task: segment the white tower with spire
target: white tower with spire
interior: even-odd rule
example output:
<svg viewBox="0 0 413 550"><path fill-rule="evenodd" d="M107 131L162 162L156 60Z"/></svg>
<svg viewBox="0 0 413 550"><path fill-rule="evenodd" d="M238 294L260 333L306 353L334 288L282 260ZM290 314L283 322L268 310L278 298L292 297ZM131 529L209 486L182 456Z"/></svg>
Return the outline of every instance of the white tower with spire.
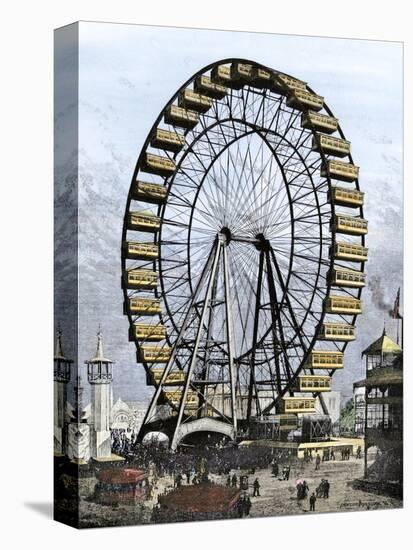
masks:
<svg viewBox="0 0 413 550"><path fill-rule="evenodd" d="M113 361L104 357L103 348L103 341L100 327L97 336L97 347L95 356L85 362L88 369L88 380L91 385L91 415L90 419L91 431L91 456L96 460L106 460L111 458L111 406L112 400L111 395L112 367Z"/></svg>
<svg viewBox="0 0 413 550"><path fill-rule="evenodd" d="M62 456L66 454L67 441L66 432L66 416L67 394L67 385L70 380L72 360L66 358L63 352L61 338L62 334L59 328L57 334L54 361L54 452L55 456Z"/></svg>

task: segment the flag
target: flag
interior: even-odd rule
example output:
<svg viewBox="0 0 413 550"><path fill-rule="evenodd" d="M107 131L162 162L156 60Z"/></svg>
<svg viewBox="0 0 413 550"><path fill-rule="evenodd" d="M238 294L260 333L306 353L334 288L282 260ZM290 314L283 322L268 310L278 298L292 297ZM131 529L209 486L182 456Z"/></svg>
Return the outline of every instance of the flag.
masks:
<svg viewBox="0 0 413 550"><path fill-rule="evenodd" d="M393 307L390 311L389 314L391 318L396 319L400 319L401 317L399 310L400 304L400 286L399 288L396 297Z"/></svg>

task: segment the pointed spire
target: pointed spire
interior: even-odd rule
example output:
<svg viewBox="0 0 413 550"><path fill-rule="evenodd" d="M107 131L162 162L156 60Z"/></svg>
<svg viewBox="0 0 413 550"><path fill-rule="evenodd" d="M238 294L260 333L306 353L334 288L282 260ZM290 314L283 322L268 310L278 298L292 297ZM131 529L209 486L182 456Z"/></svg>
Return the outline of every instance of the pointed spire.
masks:
<svg viewBox="0 0 413 550"><path fill-rule="evenodd" d="M87 364L92 363L113 363L113 361L104 357L103 348L103 338L101 330L101 325L99 324L97 335L97 344L95 357L84 362Z"/></svg>
<svg viewBox="0 0 413 550"><path fill-rule="evenodd" d="M99 323L99 328L97 334L97 343L96 358L102 359L104 358L103 351L103 341L100 324Z"/></svg>
<svg viewBox="0 0 413 550"><path fill-rule="evenodd" d="M68 363L72 363L74 362L70 359L66 359L68 358L64 355L62 344L62 332L59 324L58 327L56 334L56 340L55 349L54 360L57 361L63 361Z"/></svg>
<svg viewBox="0 0 413 550"><path fill-rule="evenodd" d="M62 348L62 344L61 339L62 333L59 326L57 331L55 351L55 358L64 358L64 356Z"/></svg>
<svg viewBox="0 0 413 550"><path fill-rule="evenodd" d="M383 331L382 336L386 336L386 323L384 320Z"/></svg>

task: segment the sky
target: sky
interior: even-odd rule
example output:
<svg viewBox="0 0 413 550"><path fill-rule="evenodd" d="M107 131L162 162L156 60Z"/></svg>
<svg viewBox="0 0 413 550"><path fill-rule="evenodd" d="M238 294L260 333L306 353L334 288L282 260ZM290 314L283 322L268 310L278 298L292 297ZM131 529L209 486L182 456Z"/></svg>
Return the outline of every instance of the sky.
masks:
<svg viewBox="0 0 413 550"><path fill-rule="evenodd" d="M73 339L68 338L64 351L83 368L84 361L94 355L98 326L102 329L106 356L114 361L114 397L130 401L146 401L150 396L142 366L136 363L135 346L128 341L128 320L123 314L120 254L122 225L127 195L137 158L154 121L170 98L183 83L204 66L221 59L233 57L250 59L306 81L312 89L323 96L340 123L347 139L351 141L354 163L360 166L360 185L365 194L365 217L369 222L369 260L366 267L368 284L363 293L364 311L357 323L357 340L346 348L346 369L333 376L333 388L342 392L344 400L352 395L352 382L364 376L360 352L380 336L385 322L389 335L395 337L395 323L388 314L402 280L402 214L403 210L402 161L402 45L398 43L190 29L95 23L79 23L79 103L66 101L56 113L58 124L79 114L78 149L71 155L59 153L61 136L56 139L56 181L71 168L78 171L78 262L79 291L78 332L78 350ZM61 94L65 93L73 44L62 40L57 47L61 65L56 68L57 91ZM68 282L66 253L65 262L57 262L58 292L63 292ZM73 319L63 311L56 311L56 319L67 334ZM56 223L63 243L70 228ZM61 187L67 192L72 181L66 177ZM78 158L78 168L73 166Z"/></svg>

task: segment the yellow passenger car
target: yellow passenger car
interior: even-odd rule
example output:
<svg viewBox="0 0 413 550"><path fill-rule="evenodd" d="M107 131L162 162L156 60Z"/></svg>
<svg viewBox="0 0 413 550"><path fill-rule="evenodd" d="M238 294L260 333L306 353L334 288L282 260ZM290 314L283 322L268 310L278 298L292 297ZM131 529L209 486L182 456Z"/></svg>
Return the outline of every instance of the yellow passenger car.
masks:
<svg viewBox="0 0 413 550"><path fill-rule="evenodd" d="M349 216L341 214L336 214L333 219L331 225L330 223L330 228L338 233L353 235L364 235L368 233L368 224L367 220L353 216Z"/></svg>
<svg viewBox="0 0 413 550"><path fill-rule="evenodd" d="M132 315L156 315L161 313L161 308L159 299L144 298L136 297L130 297L128 304L129 310Z"/></svg>
<svg viewBox="0 0 413 550"><path fill-rule="evenodd" d="M140 346L138 354L138 359L143 362L154 363L164 363L168 361L170 357L171 353L171 348L168 346L146 345L147 344Z"/></svg>
<svg viewBox="0 0 413 550"><path fill-rule="evenodd" d="M127 226L129 230L141 231L153 233L157 232L160 228L160 218L147 212L132 211L128 213L127 220Z"/></svg>
<svg viewBox="0 0 413 550"><path fill-rule="evenodd" d="M316 412L315 405L316 399L308 397L284 397L281 401L279 406L280 412L285 413L307 413L311 414Z"/></svg>
<svg viewBox="0 0 413 550"><path fill-rule="evenodd" d="M178 385L179 386L184 384L186 378L185 373L181 370L171 370L165 378L164 385L169 386L174 386ZM158 385L160 382L164 372L164 368L151 368L150 373L151 383Z"/></svg>
<svg viewBox="0 0 413 550"><path fill-rule="evenodd" d="M169 151L173 152L177 152L181 150L185 144L185 137L182 135L175 132L168 131L163 129L157 128L154 133L152 137L150 142L151 146L163 149Z"/></svg>
<svg viewBox="0 0 413 550"><path fill-rule="evenodd" d="M342 352L329 350L312 350L309 356L306 361L305 366L306 368L315 369L339 369L343 368L344 364L344 355Z"/></svg>
<svg viewBox="0 0 413 550"><path fill-rule="evenodd" d="M205 113L211 108L213 100L208 96L197 93L190 89L186 89L179 94L178 101L178 105L183 108L193 110L201 113Z"/></svg>
<svg viewBox="0 0 413 550"><path fill-rule="evenodd" d="M321 177L329 177L334 179L348 182L352 182L358 178L359 171L359 167L353 164L331 159L321 165Z"/></svg>
<svg viewBox="0 0 413 550"><path fill-rule="evenodd" d="M330 251L336 259L352 261L357 262L364 262L368 260L368 248L364 247L364 246L351 243L343 242L336 242L333 247Z"/></svg>
<svg viewBox="0 0 413 550"><path fill-rule="evenodd" d="M198 124L199 120L199 114L192 110L188 110L183 108L176 105L171 105L166 108L164 115L164 122L181 128L188 129L192 129Z"/></svg>
<svg viewBox="0 0 413 550"><path fill-rule="evenodd" d="M366 277L364 273L359 271L346 269L342 268L334 267L329 273L328 278L332 285L337 286L355 288L360 288L365 286L365 279Z"/></svg>
<svg viewBox="0 0 413 550"><path fill-rule="evenodd" d="M166 331L166 327L160 324L152 324L135 323L131 328L132 335L132 340L159 341L164 340L167 334Z"/></svg>
<svg viewBox="0 0 413 550"><path fill-rule="evenodd" d="M363 206L364 200L364 193L356 189L350 189L336 186L332 186L328 196L330 200L332 200L334 204L351 208L354 208Z"/></svg>
<svg viewBox="0 0 413 550"><path fill-rule="evenodd" d="M342 314L357 315L362 313L362 307L361 300L357 299L353 297L345 296L329 296L324 302L325 311L328 313L337 314Z"/></svg>
<svg viewBox="0 0 413 550"><path fill-rule="evenodd" d="M322 114L309 110L302 112L301 121L301 125L303 128L320 131L329 134L334 133L338 128L338 119L327 115Z"/></svg>
<svg viewBox="0 0 413 550"><path fill-rule="evenodd" d="M350 154L351 146L350 142L346 140L339 138L322 134L317 134L313 136L312 149L316 151L321 152L339 157L344 157Z"/></svg>
<svg viewBox="0 0 413 550"><path fill-rule="evenodd" d="M350 341L355 340L355 327L349 324L343 323L324 323L319 334L318 338L322 340L341 341Z"/></svg>
<svg viewBox="0 0 413 550"><path fill-rule="evenodd" d="M128 270L125 275L126 279L126 284L127 288L135 289L152 289L157 288L158 276L156 271L141 268L137 268ZM132 298L135 300L136 298Z"/></svg>
<svg viewBox="0 0 413 550"><path fill-rule="evenodd" d="M141 165L141 169L145 172L162 176L168 176L173 174L176 170L176 166L174 162L166 157L152 154L150 153L145 153L142 160Z"/></svg>
<svg viewBox="0 0 413 550"><path fill-rule="evenodd" d="M298 378L297 391L302 392L322 392L331 391L331 380L330 376L314 375L300 375Z"/></svg>
<svg viewBox="0 0 413 550"><path fill-rule="evenodd" d="M147 260L149 261L157 259L159 255L159 249L157 244L145 242L127 241L129 242L124 243L124 248L126 257L132 259Z"/></svg>
<svg viewBox="0 0 413 550"><path fill-rule="evenodd" d="M287 106L303 111L310 109L316 111L322 110L324 103L324 97L314 94L303 89L295 89L288 94L286 102Z"/></svg>
<svg viewBox="0 0 413 550"><path fill-rule="evenodd" d="M211 78L205 75L201 75L196 77L194 85L194 89L196 93L202 94L216 99L221 99L226 96L228 92L227 87L223 86L223 85L212 82Z"/></svg>

